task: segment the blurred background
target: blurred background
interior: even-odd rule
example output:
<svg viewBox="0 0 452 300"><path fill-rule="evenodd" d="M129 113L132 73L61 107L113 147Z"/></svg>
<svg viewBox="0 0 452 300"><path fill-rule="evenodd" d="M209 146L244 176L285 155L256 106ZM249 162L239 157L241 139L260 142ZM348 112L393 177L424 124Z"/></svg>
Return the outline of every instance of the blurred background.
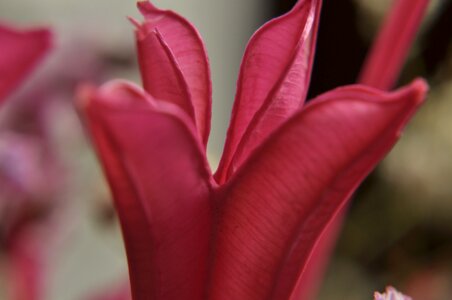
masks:
<svg viewBox="0 0 452 300"><path fill-rule="evenodd" d="M23 27L40 25L53 27L56 35L55 50L19 91L14 94L0 113L0 197L14 200L8 209L0 208L0 299L6 299L5 292L8 232L27 221L35 222L41 238L36 241L42 249L51 248L47 273L49 279L46 300L74 300L85 299L100 289L121 288L126 278L126 262L117 222L107 187L73 105L74 90L82 82L101 83L116 77L140 82L135 54L133 28L125 16L139 17L134 1L112 0L23 0L0 2L0 21ZM374 290L382 290L390 283L418 300L452 300L452 0L433 0L426 19L401 77L399 86L418 76L426 77L431 86L429 99L409 125L403 137L391 153L365 182L355 196L319 297L323 300L348 299L371 299ZM205 40L211 63L214 89L212 127L209 145L209 158L214 170L221 154L234 94L236 78L241 57L248 39L263 22L288 10L293 6L295 0L192 0L188 1L154 0L156 5L177 11L193 22ZM324 2L310 97L341 85L354 83L373 37L392 0L344 0ZM4 179L11 174L33 174L12 189ZM12 160L16 162L12 171L5 163ZM24 210L19 205L25 202L34 204Z"/></svg>

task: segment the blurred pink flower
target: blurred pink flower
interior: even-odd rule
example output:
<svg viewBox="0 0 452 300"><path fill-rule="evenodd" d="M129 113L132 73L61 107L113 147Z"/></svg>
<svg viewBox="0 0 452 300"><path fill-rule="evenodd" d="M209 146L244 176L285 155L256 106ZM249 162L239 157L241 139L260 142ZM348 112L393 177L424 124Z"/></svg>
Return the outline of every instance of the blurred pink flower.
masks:
<svg viewBox="0 0 452 300"><path fill-rule="evenodd" d="M52 252L52 245L59 230L58 216L54 215L59 203L57 200L58 194L61 189L62 176L61 171L56 159L49 152L42 139L35 136L4 130L0 132L0 251L5 254L7 265L9 299L17 300L26 299L43 299L48 268L47 262Z"/></svg>
<svg viewBox="0 0 452 300"><path fill-rule="evenodd" d="M381 294L379 292L375 292L374 296L374 300L412 300L412 298L404 295L396 290L395 288L391 287L387 287L385 293Z"/></svg>
<svg viewBox="0 0 452 300"><path fill-rule="evenodd" d="M65 163L58 154L58 146L70 147L80 141L77 141L79 127L60 122L66 121L75 115L72 103L74 88L78 82L88 80L96 82L103 76L110 65L99 57L101 50L98 44L78 35L72 31L70 39L59 39L58 46L52 49L52 56L26 86L22 87L10 97L8 105L2 108L3 114L0 123L0 250L7 267L0 271L5 273L7 279L8 299L15 300L30 300L45 299L50 286L52 259L71 226L72 217L67 210L68 175ZM9 29L8 41L20 40L22 44L16 43L22 48L29 34L21 33L16 37L10 34L16 30ZM38 36L49 37L40 30L37 30ZM12 61L18 58L12 54L11 58L3 62ZM30 45L32 49L40 50L38 46ZM64 132L64 137L55 136ZM51 41L41 40L47 44Z"/></svg>
<svg viewBox="0 0 452 300"><path fill-rule="evenodd" d="M0 43L2 46L0 53L0 103L4 101L6 97L20 84L36 65L47 53L51 46L51 33L46 29L35 29L22 31L5 25L0 25Z"/></svg>
<svg viewBox="0 0 452 300"><path fill-rule="evenodd" d="M265 24L251 39L243 58L231 121L221 162L215 176L211 173L206 157L206 146L210 127L211 93L210 72L205 48L196 29L186 20L172 11L160 10L146 0L137 3L146 20L142 23L135 20L138 54L144 89L127 82L115 81L98 88L86 86L80 90L79 104L109 181L121 223L127 252L133 299L235 299L239 300L268 299L307 299L313 295L339 225L341 212L357 186L394 145L405 125L424 99L427 89L425 82L419 79L395 92L390 93L363 85L351 85L328 92L305 104L312 66L321 4L320 0L300 0L290 12Z"/></svg>
<svg viewBox="0 0 452 300"><path fill-rule="evenodd" d="M47 203L43 199L48 196L41 183L44 180L52 180L43 176L53 167L42 163L40 154L39 145L35 140L11 133L3 132L0 136L0 233L1 247L7 254L9 266L10 298L16 300L29 300L42 299L43 277L44 269L41 264L43 240L37 239L36 231L41 231L40 226L28 226L42 219L47 210ZM0 43L2 47L0 53L0 104L20 84L36 65L47 54L51 46L51 33L46 29L35 29L22 31L0 24Z"/></svg>

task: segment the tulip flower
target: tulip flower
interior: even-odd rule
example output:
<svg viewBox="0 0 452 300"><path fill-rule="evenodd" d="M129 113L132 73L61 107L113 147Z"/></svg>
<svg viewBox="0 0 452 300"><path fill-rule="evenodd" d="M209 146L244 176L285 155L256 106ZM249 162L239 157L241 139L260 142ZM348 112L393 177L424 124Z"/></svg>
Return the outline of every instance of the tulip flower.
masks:
<svg viewBox="0 0 452 300"><path fill-rule="evenodd" d="M0 103L18 86L33 69L36 65L45 55L49 51L51 44L51 33L46 29L35 29L22 31L0 24L0 43L1 47L0 56Z"/></svg>
<svg viewBox="0 0 452 300"><path fill-rule="evenodd" d="M210 125L211 90L209 66L205 48L197 31L187 20L172 11L162 10L147 1L137 2L145 22L134 21L143 88L124 81L113 81L101 87L83 86L79 93L79 106L100 158L113 194L125 241L133 299L226 299L249 300L272 299L307 299L316 285L319 275L317 271L324 263L333 239L322 239L326 230L332 236L338 226L333 226L359 184L395 144L406 124L425 98L428 85L420 78L392 93L361 84L339 87L320 96L305 104L312 66L321 5L320 0L300 0L290 12L265 24L250 40L241 65L236 96L224 151L218 170L213 175L206 158L206 147Z"/></svg>

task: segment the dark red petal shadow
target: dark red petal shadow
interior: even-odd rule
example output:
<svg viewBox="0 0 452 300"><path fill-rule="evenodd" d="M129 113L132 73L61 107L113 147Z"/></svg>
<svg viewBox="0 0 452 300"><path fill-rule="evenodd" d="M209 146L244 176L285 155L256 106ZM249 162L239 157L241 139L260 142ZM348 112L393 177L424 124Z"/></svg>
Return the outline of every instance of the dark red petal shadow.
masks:
<svg viewBox="0 0 452 300"><path fill-rule="evenodd" d="M238 83L237 91L223 156L218 171L215 176L219 183L223 183L246 158L253 149L296 110L303 104L308 90L315 47L321 2L317 0L300 0L290 12L267 23L254 34L249 43L242 62ZM233 155L237 163L230 167ZM235 153L241 143L241 151Z"/></svg>
<svg viewBox="0 0 452 300"><path fill-rule="evenodd" d="M210 291L211 299L244 299L248 300L275 299L298 299L294 292L303 292L294 289L315 244L326 225L338 212L358 185L392 147L398 138L403 127L425 97L426 84L420 80L395 93L387 94L361 86L354 86L338 89L322 96L292 117L263 144L237 172L223 190L224 196L221 203L216 248L216 259L213 267Z"/></svg>
<svg viewBox="0 0 452 300"><path fill-rule="evenodd" d="M81 92L82 110L86 117L89 129L108 178L120 219L126 246L133 299L201 299L205 292L210 246L210 239L212 227L211 213L211 185L213 181L205 159L203 150L196 137L196 131L186 116L176 106L165 103L158 103L143 94L135 87L122 83L114 83L97 91L87 90Z"/></svg>

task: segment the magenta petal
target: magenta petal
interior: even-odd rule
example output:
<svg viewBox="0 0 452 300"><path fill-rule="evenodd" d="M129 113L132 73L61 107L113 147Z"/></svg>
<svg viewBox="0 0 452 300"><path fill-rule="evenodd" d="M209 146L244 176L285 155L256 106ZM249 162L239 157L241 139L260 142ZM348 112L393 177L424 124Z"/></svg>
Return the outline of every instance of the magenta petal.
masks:
<svg viewBox="0 0 452 300"><path fill-rule="evenodd" d="M34 236L30 233L26 233L13 242L9 251L8 261L9 263L9 278L10 282L9 299L14 300L45 300L45 292L44 294L47 272L47 268L45 262L45 251L38 246Z"/></svg>
<svg viewBox="0 0 452 300"><path fill-rule="evenodd" d="M299 299L293 291L315 244L328 222L338 213L357 186L391 148L398 138L403 127L423 100L426 92L426 84L420 80L395 93L388 94L361 86L353 86L335 90L322 96L294 115L265 142L234 175L225 189L220 209L216 247L216 258L213 267L210 293L213 299L273 299L278 300Z"/></svg>
<svg viewBox="0 0 452 300"><path fill-rule="evenodd" d="M427 8L429 0L395 0L393 8L385 21L379 34L370 52L360 76L359 82L374 87L385 90L391 89L399 75L407 56Z"/></svg>
<svg viewBox="0 0 452 300"><path fill-rule="evenodd" d="M206 146L210 129L211 107L211 87L209 63L206 50L199 34L190 22L172 11L158 9L148 1L140 1L137 6L145 17L145 22L137 28L137 41L140 66L145 90L158 99L177 103L186 102L193 106L195 121L201 138ZM155 41L152 33L157 30L165 44L167 54L171 53L173 62L169 63L162 53L161 45ZM183 85L179 82L174 83L175 77L174 72L181 74L184 81ZM182 109L186 110L185 104Z"/></svg>
<svg viewBox="0 0 452 300"><path fill-rule="evenodd" d="M237 161L242 162L254 148L303 104L309 85L318 25L321 1L317 0L300 0L290 12L269 22L256 32L251 39L247 48L242 63L238 83L237 93L234 105L231 122L228 132L225 148L218 172L215 176L220 183L226 181L229 173L233 173L229 165L234 153ZM242 151L235 155L240 142Z"/></svg>
<svg viewBox="0 0 452 300"><path fill-rule="evenodd" d="M20 31L6 26L0 25L0 43L1 47L0 52L0 103L4 100L6 96L12 92L18 85L32 70L38 61L42 59L45 54L49 51L51 44L51 33L46 29L38 29L26 31Z"/></svg>
<svg viewBox="0 0 452 300"><path fill-rule="evenodd" d="M186 114L192 118L192 122L195 123L194 109L191 100L191 95L187 83L177 62L174 55L161 34L157 29L154 30L140 37L143 34L138 33L138 50L140 61L140 66L142 73L144 87L153 97L178 105Z"/></svg>
<svg viewBox="0 0 452 300"><path fill-rule="evenodd" d="M159 103L142 93L138 98L138 88L122 83L113 83L97 91L86 90L80 95L84 99L83 110L87 118L89 128L112 189L124 236L128 258L133 299L201 299L205 292L210 246L209 240L212 228L211 215L211 186L212 180L202 147L197 138L195 129L184 113L176 106L165 103Z"/></svg>
<svg viewBox="0 0 452 300"><path fill-rule="evenodd" d="M347 206L343 206L339 212L333 217L325 227L322 233L318 237L316 243L312 248L311 253L304 266L303 273L299 277L292 293L293 297L292 300L307 299L317 299L317 294L327 267L333 254L334 248L342 226Z"/></svg>

